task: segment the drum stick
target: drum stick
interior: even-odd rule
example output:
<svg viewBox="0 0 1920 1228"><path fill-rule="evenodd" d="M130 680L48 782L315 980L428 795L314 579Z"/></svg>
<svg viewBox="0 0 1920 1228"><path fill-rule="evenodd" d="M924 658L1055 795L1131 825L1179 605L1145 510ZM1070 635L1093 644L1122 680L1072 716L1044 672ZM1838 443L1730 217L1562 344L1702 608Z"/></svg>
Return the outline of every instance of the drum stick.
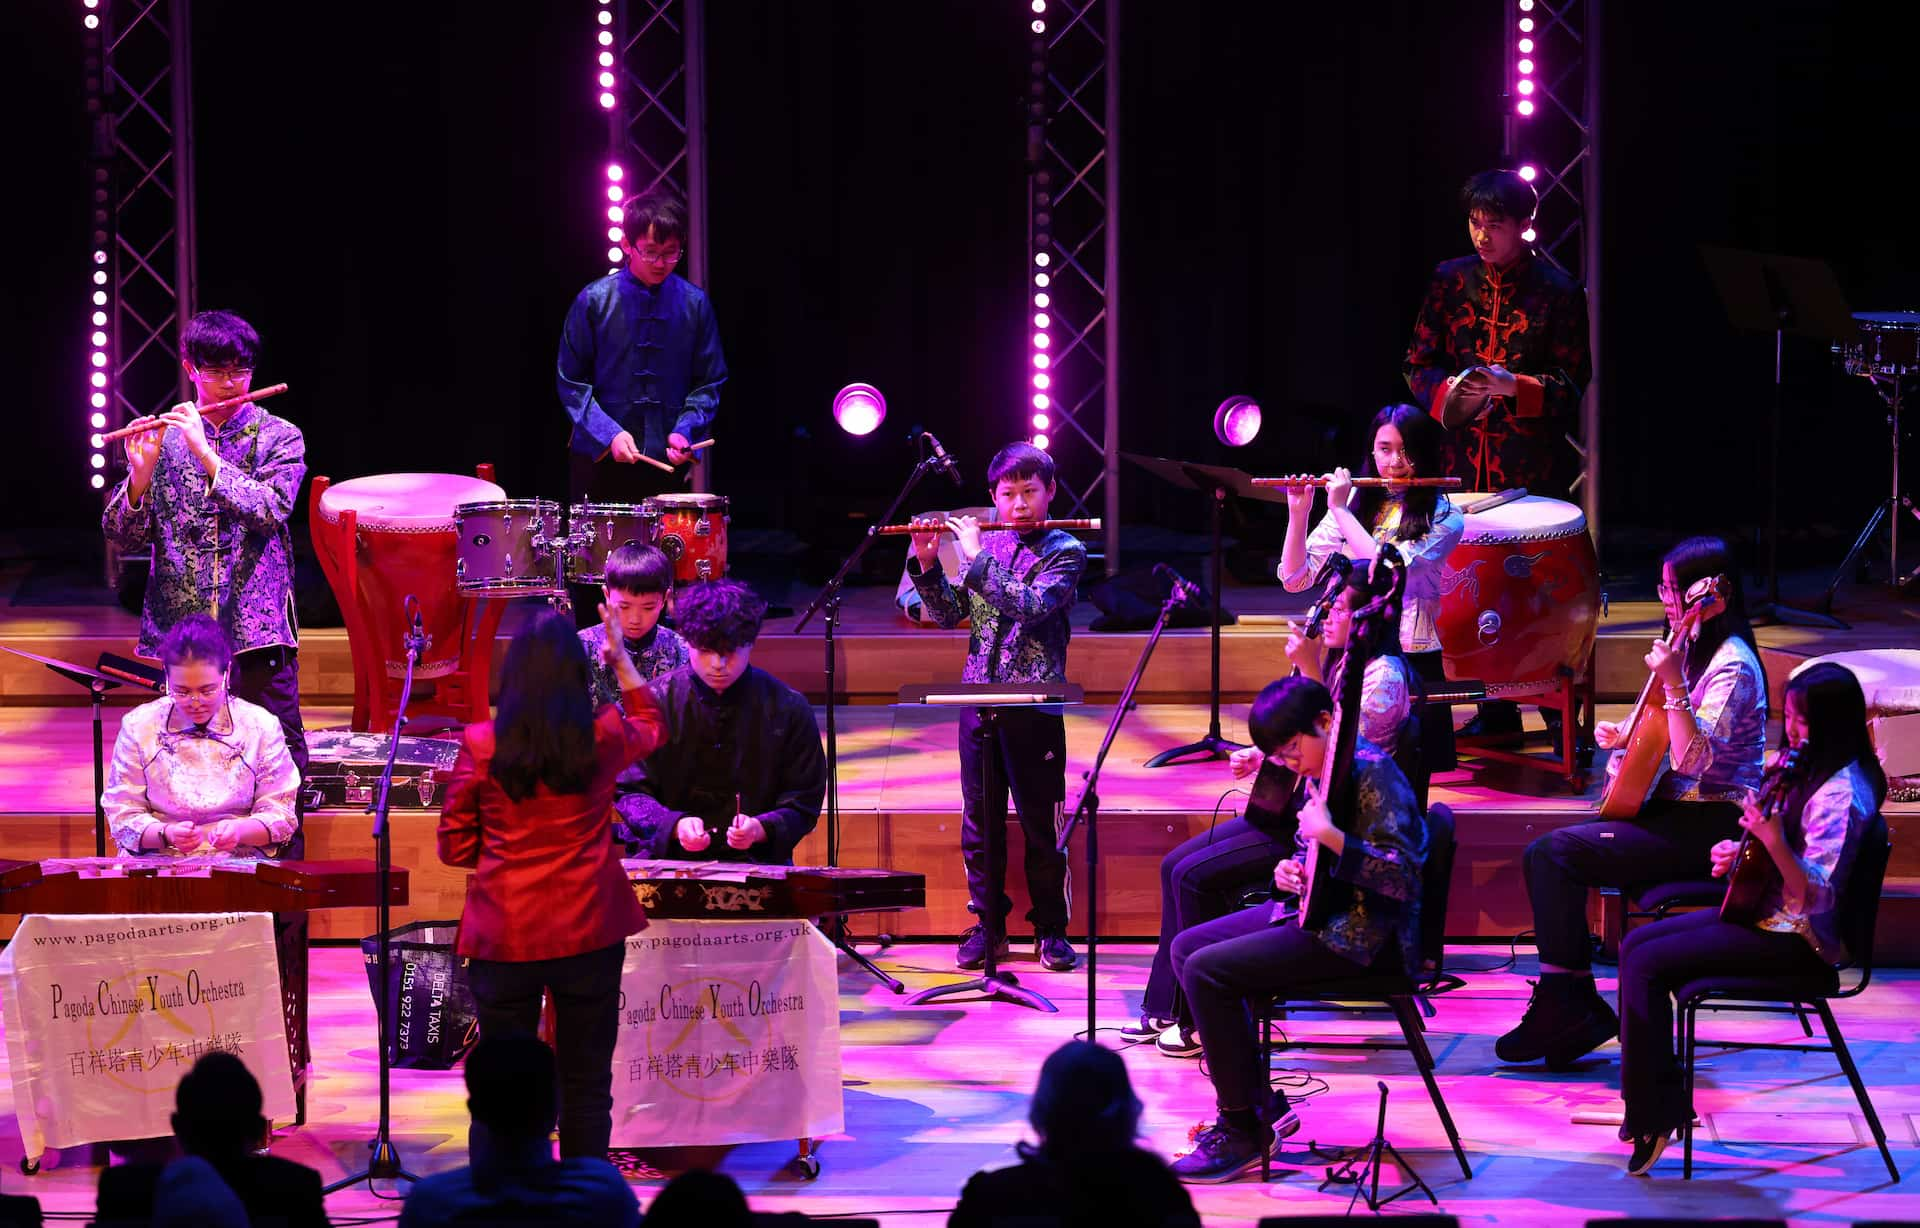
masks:
<svg viewBox="0 0 1920 1228"><path fill-rule="evenodd" d="M288 391L289 384L279 383L207 405L199 407L200 414L218 411L274 396ZM158 415L151 415L138 419L129 425L100 437L103 444L153 430L164 429L167 425Z"/></svg>
<svg viewBox="0 0 1920 1228"><path fill-rule="evenodd" d="M1462 479L1456 476L1439 477L1418 477L1407 479L1391 479L1376 477L1356 477L1349 479L1354 487L1422 487L1456 489L1462 486ZM1323 487L1329 484L1329 478L1321 477L1280 477L1276 478L1258 477L1252 479L1251 484L1256 487Z"/></svg>
<svg viewBox="0 0 1920 1228"><path fill-rule="evenodd" d="M705 440L691 444L685 451L693 452L712 447L716 441L710 438Z"/></svg>
<svg viewBox="0 0 1920 1228"><path fill-rule="evenodd" d="M672 473L676 471L673 466L656 459L642 452L638 455L639 460L664 472Z"/></svg>

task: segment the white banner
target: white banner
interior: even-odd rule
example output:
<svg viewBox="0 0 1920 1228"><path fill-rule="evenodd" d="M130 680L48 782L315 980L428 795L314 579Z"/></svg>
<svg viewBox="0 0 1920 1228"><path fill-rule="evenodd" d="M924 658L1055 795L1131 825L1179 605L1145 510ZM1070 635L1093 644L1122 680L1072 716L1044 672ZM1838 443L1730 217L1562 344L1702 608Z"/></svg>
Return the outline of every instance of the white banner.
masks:
<svg viewBox="0 0 1920 1228"><path fill-rule="evenodd" d="M655 921L628 940L623 971L620 1028L614 1056L612 1145L620 1147L715 1145L821 1136L839 1132L844 1125L836 952L808 921Z"/></svg>
<svg viewBox="0 0 1920 1228"><path fill-rule="evenodd" d="M239 1055L261 1084L267 1117L291 1118L294 1104L272 918L268 913L233 914L27 916L0 958L0 995L16 1114L26 1155L93 1142L168 1136L178 1081L202 1054L222 1049Z"/></svg>

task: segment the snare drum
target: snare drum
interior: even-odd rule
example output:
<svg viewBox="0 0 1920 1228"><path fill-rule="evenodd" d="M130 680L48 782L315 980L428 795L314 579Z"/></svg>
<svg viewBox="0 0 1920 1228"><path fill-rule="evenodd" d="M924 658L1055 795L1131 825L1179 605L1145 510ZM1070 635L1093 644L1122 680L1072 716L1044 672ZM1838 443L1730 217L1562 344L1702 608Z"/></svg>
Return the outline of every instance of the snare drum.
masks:
<svg viewBox="0 0 1920 1228"><path fill-rule="evenodd" d="M1577 678L1586 668L1598 628L1599 586L1596 555L1582 511L1572 504L1539 496L1530 496L1466 517L1463 538L1441 567L1441 601L1437 624L1448 677L1484 680L1490 693L1526 693L1558 685L1563 668ZM1450 493L1448 497L1463 510L1490 496L1484 493Z"/></svg>
<svg viewBox="0 0 1920 1228"><path fill-rule="evenodd" d="M570 506L565 565L566 580L574 584L598 584L604 581L608 554L623 545L654 545L660 514L649 504L600 503L577 503Z"/></svg>
<svg viewBox="0 0 1920 1228"><path fill-rule="evenodd" d="M709 494L677 493L657 496L643 505L659 516L655 543L673 563L675 583L685 583L723 578L727 571L729 508L728 498Z"/></svg>
<svg viewBox="0 0 1920 1228"><path fill-rule="evenodd" d="M559 555L562 535L559 504L552 500L530 499L463 503L455 509L456 540L455 583L460 591L501 596L558 594L564 592Z"/></svg>
<svg viewBox="0 0 1920 1228"><path fill-rule="evenodd" d="M1869 377L1894 376L1920 370L1920 312L1868 312L1852 314L1860 332L1852 341L1832 346L1833 353L1842 361L1846 374Z"/></svg>

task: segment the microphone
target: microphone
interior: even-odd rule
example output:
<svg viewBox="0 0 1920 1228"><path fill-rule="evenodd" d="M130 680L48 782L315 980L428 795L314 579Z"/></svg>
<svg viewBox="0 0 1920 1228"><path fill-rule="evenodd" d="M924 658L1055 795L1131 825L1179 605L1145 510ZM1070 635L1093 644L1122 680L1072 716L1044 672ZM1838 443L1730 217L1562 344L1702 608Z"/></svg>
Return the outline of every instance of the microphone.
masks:
<svg viewBox="0 0 1920 1228"><path fill-rule="evenodd" d="M1346 556L1337 552L1329 556L1314 583L1325 581L1326 586L1309 610L1309 615L1302 633L1309 639L1318 639L1332 605L1353 567L1352 561Z"/></svg>
<svg viewBox="0 0 1920 1228"><path fill-rule="evenodd" d="M963 486L963 481L956 462L935 437L929 432L923 430L920 435L930 447L935 466L945 472L957 487Z"/></svg>
<svg viewBox="0 0 1920 1228"><path fill-rule="evenodd" d="M428 645L428 640L424 632L421 605L416 595L410 593L404 598L403 609L411 626L405 640L407 648L417 657L423 655Z"/></svg>
<svg viewBox="0 0 1920 1228"><path fill-rule="evenodd" d="M1152 569L1153 574L1168 580L1171 595L1175 596L1183 603L1197 605L1201 603L1202 594L1199 588L1165 563L1156 563Z"/></svg>

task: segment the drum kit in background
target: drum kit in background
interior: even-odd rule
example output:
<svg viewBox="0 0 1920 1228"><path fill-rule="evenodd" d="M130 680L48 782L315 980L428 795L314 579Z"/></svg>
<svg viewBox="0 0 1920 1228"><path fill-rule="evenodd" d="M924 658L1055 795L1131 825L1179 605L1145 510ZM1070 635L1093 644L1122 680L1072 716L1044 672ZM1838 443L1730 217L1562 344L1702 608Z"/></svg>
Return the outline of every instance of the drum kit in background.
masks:
<svg viewBox="0 0 1920 1228"><path fill-rule="evenodd" d="M442 717L465 724L489 718L488 688L494 640L508 598L539 597L567 610L567 586L602 583L609 553L623 544L650 544L671 560L676 585L723 578L727 572L729 504L725 497L695 493L667 493L636 504L579 502L570 506L564 524L558 501L508 498L485 464L473 475L424 473L375 474L338 483L316 476L309 497L314 546L345 621L354 671L353 730L384 730L392 724L407 671L405 639L416 617L428 643L412 670L416 681L432 681L431 694L411 697L409 715Z"/></svg>
<svg viewBox="0 0 1920 1228"><path fill-rule="evenodd" d="M1920 521L1920 507L1902 492L1900 458L1902 439L1901 413L1904 381L1920 372L1920 312L1864 312L1851 314L1857 329L1855 337L1832 346L1832 352L1846 374L1867 379L1887 404L1890 433L1891 484L1889 497L1881 501L1846 555L1827 593L1827 603L1830 608L1833 592L1874 537L1884 519L1889 531L1889 580L1897 586L1905 586L1920 578L1920 566L1903 576L1899 570L1899 535L1903 510Z"/></svg>

